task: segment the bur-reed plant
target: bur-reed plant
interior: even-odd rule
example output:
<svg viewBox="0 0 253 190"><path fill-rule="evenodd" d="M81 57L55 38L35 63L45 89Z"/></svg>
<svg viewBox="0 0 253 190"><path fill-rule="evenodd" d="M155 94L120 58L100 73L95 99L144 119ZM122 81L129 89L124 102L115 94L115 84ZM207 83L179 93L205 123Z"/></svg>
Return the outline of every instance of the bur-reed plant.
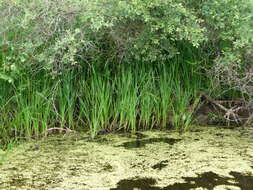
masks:
<svg viewBox="0 0 253 190"><path fill-rule="evenodd" d="M17 83L2 85L1 88L6 88L5 93L1 93L2 97L0 103L7 109L2 109L1 126L2 136L10 137L12 133L14 137L38 137L50 127L65 127L73 129L89 130L92 137L94 137L102 130L117 130L121 129L134 132L141 129L151 129L155 127L164 128L172 125L178 129L188 128L192 119L192 112L189 112L190 105L193 104L196 94L199 90L201 85L199 76L195 72L195 70L181 60L176 62L172 60L171 62L160 64L126 64L115 67L97 65L81 72L69 72L53 80L43 75L24 77ZM13 94L8 99L9 94Z"/></svg>
<svg viewBox="0 0 253 190"><path fill-rule="evenodd" d="M76 80L75 81L75 76L73 72L72 72L64 74L58 81L57 81L53 91L54 92L53 96L54 100L55 109L58 119L57 119L61 128L67 127L68 128L74 128L76 124L75 109L77 99L77 95L76 92L77 88L74 87Z"/></svg>
<svg viewBox="0 0 253 190"><path fill-rule="evenodd" d="M187 111L190 104L191 98L191 90L189 89L182 89L180 82L175 82L173 90L174 93L173 94L174 99L173 102L174 102L172 107L173 115L172 122L176 129L183 130L181 129L187 128L190 123L191 119L191 115L189 115Z"/></svg>
<svg viewBox="0 0 253 190"><path fill-rule="evenodd" d="M110 126L110 120L112 112L111 107L112 109L112 98L113 92L109 77L104 73L99 72L94 69L88 76L87 80L84 80L80 82L81 90L79 99L80 105L80 116L84 118L83 120L90 129L91 136L94 138L100 130L105 129Z"/></svg>
<svg viewBox="0 0 253 190"><path fill-rule="evenodd" d="M115 115L118 119L120 129L122 127L127 130L130 130L134 132L136 131L137 123L137 118L138 94L138 84L136 80L136 76L138 75L137 71L134 67L128 66L122 66L122 68L120 68L119 73L115 79L116 84L115 85L115 90L116 96L115 105L114 110L115 108Z"/></svg>
<svg viewBox="0 0 253 190"><path fill-rule="evenodd" d="M208 81L200 70L200 65L204 65L203 62L207 60L207 56L204 60L202 53L199 49L192 47L181 42L178 42L177 45L181 52L171 60L171 65L167 68L169 69L168 74L171 78L171 82L170 86L172 90L172 101L171 112L172 110L171 116L174 127L181 130L185 130L189 128L190 124L193 119L193 114L197 107L197 102L199 101L199 97L196 95L201 91L205 91L204 87L206 82Z"/></svg>
<svg viewBox="0 0 253 190"><path fill-rule="evenodd" d="M12 138L15 137L15 134L13 134L13 130L9 124L11 120L11 113L8 112L10 111L4 111L6 112L1 112L0 115L1 115L0 120L0 150L3 145L3 147L8 144L9 144Z"/></svg>
<svg viewBox="0 0 253 190"><path fill-rule="evenodd" d="M12 135L13 131L10 125L9 124L12 120L13 115L12 113L14 112L13 107L11 104L12 101L13 103L13 98L12 85L11 85L6 81L0 80L0 146L6 144L10 141L10 137L14 136Z"/></svg>
<svg viewBox="0 0 253 190"><path fill-rule="evenodd" d="M155 72L150 68L147 69L143 66L139 68L137 77L139 93L138 99L138 113L137 113L139 117L138 120L139 120L138 125L144 129L152 129L155 125L158 118L157 117L156 109L158 102L158 96L156 84L156 79Z"/></svg>
<svg viewBox="0 0 253 190"><path fill-rule="evenodd" d="M159 80L157 80L157 86L159 94L157 114L157 118L159 126L160 126L163 128L164 128L168 125L170 120L171 120L172 114L171 116L172 105L173 100L172 102L173 95L172 97L173 89L173 85L172 85L174 81L173 78L173 72L170 70L171 66L172 65L161 64L160 66L159 64L158 77L159 75Z"/></svg>
<svg viewBox="0 0 253 190"><path fill-rule="evenodd" d="M27 137L37 137L45 131L46 131L48 127L53 121L52 115L53 109L53 101L52 103L50 84L47 80L42 81L36 80L29 78L24 77L17 86L14 87L14 94L12 103L12 107L13 111L12 116L13 118L8 125L12 127L15 132L16 136Z"/></svg>

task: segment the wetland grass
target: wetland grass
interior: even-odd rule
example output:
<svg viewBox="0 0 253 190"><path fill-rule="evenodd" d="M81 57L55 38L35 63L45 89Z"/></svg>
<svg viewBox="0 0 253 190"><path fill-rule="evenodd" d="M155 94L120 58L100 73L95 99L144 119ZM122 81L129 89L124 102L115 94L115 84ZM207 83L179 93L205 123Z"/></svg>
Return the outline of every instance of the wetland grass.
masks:
<svg viewBox="0 0 253 190"><path fill-rule="evenodd" d="M192 113L195 111L189 112L189 108L196 98L196 94L199 90L199 78L196 77L194 72L185 64L173 63L155 65L135 64L128 64L119 66L113 69L108 66L101 67L97 66L83 72L83 74L71 72L65 74L59 78L51 80L44 75L40 75L32 77L26 77L11 86L7 84L2 86L1 97L1 121L0 128L2 138L38 137L50 128L54 127L67 128L75 130L89 131L93 139L100 131L105 131L122 130L135 132L138 130L157 128L165 128L169 126L173 126L178 129L185 129L189 127L192 120Z"/></svg>
<svg viewBox="0 0 253 190"><path fill-rule="evenodd" d="M158 125L159 124L162 128L164 128L168 125L170 120L172 120L172 116L171 114L173 102L172 98L173 96L173 85L172 87L173 81L173 74L170 66L169 68L164 65L160 65L160 69L159 67L160 73L160 80L157 81L158 84L156 85L159 87L158 91L159 93L157 109L157 117L159 121Z"/></svg>
<svg viewBox="0 0 253 190"><path fill-rule="evenodd" d="M141 79L139 87L139 115L139 120L138 125L144 129L152 129L156 124L157 126L157 119L158 119L156 111L159 109L158 106L158 95L159 91L157 91L156 86L156 77L154 72L142 70L140 70L144 73L140 73Z"/></svg>
<svg viewBox="0 0 253 190"><path fill-rule="evenodd" d="M110 124L110 120L112 112L112 92L110 82L106 76L102 74L101 75L95 71L91 71L90 75L87 80L82 80L80 83L80 94L79 98L80 106L80 113L79 117L85 124L85 125L89 127L92 138L94 138L100 130L105 130Z"/></svg>
<svg viewBox="0 0 253 190"><path fill-rule="evenodd" d="M75 77L73 73L69 73L62 79L64 80L59 81L55 87L56 91L55 95L54 96L56 106L55 110L57 114L58 120L61 128L67 127L71 129L71 128L75 128L76 123L75 114L76 98L77 100L76 88L75 90L74 85Z"/></svg>
<svg viewBox="0 0 253 190"><path fill-rule="evenodd" d="M119 124L119 126L124 128L126 130L132 130L134 133L136 130L136 123L138 100L138 85L137 78L138 74L136 72L137 70L131 67L124 67L124 65L118 76L114 77L116 78L115 93L116 91L116 98L114 110L115 110L115 115L118 120Z"/></svg>

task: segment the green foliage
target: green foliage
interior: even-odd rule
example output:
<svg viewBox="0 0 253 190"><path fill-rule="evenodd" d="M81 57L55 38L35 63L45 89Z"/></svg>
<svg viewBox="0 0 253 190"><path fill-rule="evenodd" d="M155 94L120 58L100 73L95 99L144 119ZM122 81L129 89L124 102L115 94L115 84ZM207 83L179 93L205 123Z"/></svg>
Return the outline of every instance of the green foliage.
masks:
<svg viewBox="0 0 253 190"><path fill-rule="evenodd" d="M138 105L138 84L136 76L137 77L138 76L135 69L131 67L124 67L124 65L121 71L120 69L120 75L115 77L116 81L116 92L118 92L116 98L116 109L115 107L116 112L116 116L119 120L119 125L127 129L131 128L134 132L136 129L137 105Z"/></svg>
<svg viewBox="0 0 253 190"><path fill-rule="evenodd" d="M107 129L110 125L110 121L112 112L112 105L113 87L110 83L110 81L106 73L100 72L93 70L88 76L87 80L82 80L79 85L81 86L79 99L80 105L80 117L84 122L90 129L92 137L95 137L99 131L103 129Z"/></svg>
<svg viewBox="0 0 253 190"><path fill-rule="evenodd" d="M84 67L90 64L113 62L117 64L123 62L165 62L179 54L180 50L177 42L187 43L191 48L196 47L208 56L215 56L221 53L222 49L228 47L242 50L252 45L253 32L252 19L253 2L246 0L210 0L206 1L184 0L148 0L144 1L132 0L115 1L111 0L95 0L65 1L59 0L53 1L39 0L25 1L12 0L2 2L0 7L1 17L0 30L1 34L0 43L2 58L0 75L4 80L13 81L11 73L20 74L21 71L30 72L45 70L55 77L66 71L72 70L79 66Z"/></svg>

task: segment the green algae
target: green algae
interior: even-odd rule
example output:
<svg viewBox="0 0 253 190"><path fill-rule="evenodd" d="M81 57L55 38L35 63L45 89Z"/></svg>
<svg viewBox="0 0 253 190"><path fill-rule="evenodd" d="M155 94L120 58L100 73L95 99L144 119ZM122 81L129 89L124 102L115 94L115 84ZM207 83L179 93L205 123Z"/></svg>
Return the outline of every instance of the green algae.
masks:
<svg viewBox="0 0 253 190"><path fill-rule="evenodd" d="M57 135L44 138L40 140L33 140L22 144L15 148L15 150L9 154L3 165L0 165L0 189L35 190L35 189L48 190L66 190L70 189L81 190L107 190L116 188L118 183L122 180L131 179L156 179L156 187L160 189L178 184L188 183L186 179L199 177L199 175L210 172L214 173L225 178L231 178L231 171L236 172L249 177L253 176L253 152L252 148L253 144L253 139L246 134L241 135L240 131L227 129L220 129L213 127L201 127L193 131L180 134L175 131L143 131L140 140L156 138L156 139L163 138L183 139L172 145L162 142L158 142L147 144L141 148L127 149L121 145L125 143L135 141L138 135L131 135L109 134L103 135L92 141L87 141L84 134L72 134L64 136ZM245 178L238 179L242 185ZM231 184L224 184L224 190L226 185L231 187ZM153 168L160 163L161 167ZM199 186L198 189L204 189L204 187ZM162 167L164 163L166 166Z"/></svg>

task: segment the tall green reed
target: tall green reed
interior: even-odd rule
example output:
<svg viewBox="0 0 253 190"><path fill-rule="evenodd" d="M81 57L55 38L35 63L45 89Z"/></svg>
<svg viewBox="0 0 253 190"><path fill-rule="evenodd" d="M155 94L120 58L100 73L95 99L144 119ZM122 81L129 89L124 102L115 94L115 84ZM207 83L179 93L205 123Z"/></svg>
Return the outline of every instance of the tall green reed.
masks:
<svg viewBox="0 0 253 190"><path fill-rule="evenodd" d="M95 137L100 130L105 129L109 126L112 112L111 107L112 109L112 92L111 88L110 80L106 74L107 73L100 73L95 70L93 70L90 74L86 80L81 81L80 86L81 84L81 94L79 98L80 104L80 116L85 118L84 119L90 129L91 137Z"/></svg>
<svg viewBox="0 0 253 190"><path fill-rule="evenodd" d="M74 73L70 72L71 73L64 74L56 83L53 90L54 108L56 112L57 121L58 121L61 128L67 127L68 128L74 128L77 122L76 119L75 114L77 95L76 90L77 90L74 86L75 82L76 82Z"/></svg>
<svg viewBox="0 0 253 190"><path fill-rule="evenodd" d="M52 107L52 100L50 97L51 92L46 81L41 84L38 82L33 83L33 81L29 79L25 79L22 82L23 85L19 86L15 89L14 103L16 107L14 112L14 116L13 120L10 124L21 136L25 136L29 137L34 136L38 136L42 133L47 130L48 126L52 121L51 117Z"/></svg>
<svg viewBox="0 0 253 190"><path fill-rule="evenodd" d="M161 64L160 66L159 64L158 76L159 74L159 81L158 79L157 84L159 95L159 99L158 101L159 105L157 110L158 120L159 125L163 128L167 126L169 123L171 118L169 117L172 117L170 113L171 111L172 102L173 84L174 80L173 79L173 74L171 70L170 69L170 65Z"/></svg>
<svg viewBox="0 0 253 190"><path fill-rule="evenodd" d="M55 80L49 80L43 75L23 77L18 83L2 85L0 94L1 96L0 105L6 108L1 110L0 126L1 136L10 136L11 132L15 136L26 136L24 137L38 136L44 132L50 127L67 127L73 129L89 130L92 137L94 137L102 130L109 130L122 129L134 132L141 129L151 129L155 127L164 128L168 126L173 126L178 129L186 129L189 127L193 117L193 112L190 108L197 98L196 95L202 86L201 81L201 76L194 72L196 71L194 64L189 64L183 58L179 58L163 64L124 64L115 67L95 65L77 72L70 72L63 75ZM195 60L194 59L185 58L194 62Z"/></svg>
<svg viewBox="0 0 253 190"><path fill-rule="evenodd" d="M172 116L173 114L172 122L176 129L184 130L188 129L193 118L193 114L196 109L197 102L199 101L197 94L201 89L202 84L202 79L200 75L197 71L197 67L199 63L192 49L186 46L187 47L182 47L182 54L176 57L173 61L173 63L170 71L173 75L173 82L172 86L173 90L173 97Z"/></svg>
<svg viewBox="0 0 253 190"><path fill-rule="evenodd" d="M136 79L136 74L137 76L136 70L132 67L123 66L120 70L120 72L115 79L116 84L115 87L116 98L115 103L115 115L119 120L119 126L122 127L127 130L129 129L134 132L136 131L137 122L136 117L137 117L138 95L138 85Z"/></svg>
<svg viewBox="0 0 253 190"><path fill-rule="evenodd" d="M137 77L139 93L138 98L138 108L139 121L138 125L143 128L146 129L151 129L155 126L157 119L156 112L155 108L156 109L158 102L158 95L156 87L156 79L155 72L152 71L154 70L142 68L140 67Z"/></svg>

